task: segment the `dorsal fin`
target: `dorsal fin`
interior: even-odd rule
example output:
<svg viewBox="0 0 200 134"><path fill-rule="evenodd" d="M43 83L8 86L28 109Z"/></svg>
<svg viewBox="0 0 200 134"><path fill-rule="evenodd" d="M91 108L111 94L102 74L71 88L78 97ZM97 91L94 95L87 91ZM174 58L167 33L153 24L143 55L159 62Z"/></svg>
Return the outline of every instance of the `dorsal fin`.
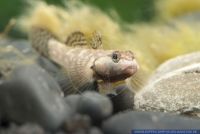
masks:
<svg viewBox="0 0 200 134"><path fill-rule="evenodd" d="M101 32L95 31L92 36L91 41L90 39L90 44L93 49L97 49L102 47L102 37L100 33Z"/></svg>
<svg viewBox="0 0 200 134"><path fill-rule="evenodd" d="M91 38L87 39L86 38L84 34L85 33L83 33L79 31L74 31L76 32L71 33L68 37L65 43L66 45L73 46L86 46L90 47L94 49L97 49L102 47L102 38L100 33L96 31L93 33Z"/></svg>
<svg viewBox="0 0 200 134"><path fill-rule="evenodd" d="M84 34L83 33L79 31L74 31L76 32L71 33L68 37L65 43L66 45L73 46L82 46L87 45L87 41Z"/></svg>

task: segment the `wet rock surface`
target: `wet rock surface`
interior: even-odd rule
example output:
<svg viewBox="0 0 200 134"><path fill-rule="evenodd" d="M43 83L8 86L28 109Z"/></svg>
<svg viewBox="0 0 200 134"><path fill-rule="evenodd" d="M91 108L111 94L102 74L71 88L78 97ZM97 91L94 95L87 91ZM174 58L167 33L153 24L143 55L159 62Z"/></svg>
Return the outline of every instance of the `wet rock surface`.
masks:
<svg viewBox="0 0 200 134"><path fill-rule="evenodd" d="M112 102L113 106L113 113L117 113L122 111L131 110L133 109L134 105L133 100L134 102L134 94L132 90L131 92L131 88L130 90L126 85L121 85L117 86L117 87L113 89L116 93L117 94L108 94L108 95L110 98Z"/></svg>
<svg viewBox="0 0 200 134"><path fill-rule="evenodd" d="M84 93L83 93L77 108L77 111L80 113L89 115L93 120L96 123L100 122L104 119L112 114L112 105L110 100L105 96L98 94L100 93L90 92L86 92Z"/></svg>
<svg viewBox="0 0 200 134"><path fill-rule="evenodd" d="M155 80L159 79L161 77L166 74L176 70L179 69L180 69L189 65L197 63L200 63L200 52L195 52L193 53L192 53L184 55L178 56L175 58L173 58L167 61L158 67L150 80L152 83Z"/></svg>
<svg viewBox="0 0 200 134"><path fill-rule="evenodd" d="M102 122L101 121L108 117L112 114L113 107L111 102L108 97L102 95L96 92L89 92L87 91L80 95L73 95L67 96L65 100L67 104L69 104L72 108L73 106L74 111L78 113L88 115L92 120L94 124L98 124Z"/></svg>
<svg viewBox="0 0 200 134"><path fill-rule="evenodd" d="M185 114L195 116L199 116L200 104L199 99L200 101L200 66L199 59L200 53L198 52L199 53L194 53L187 55L181 56L170 60L165 63L159 67L155 74L150 81L142 91L136 94L134 102L135 102L135 108L138 109L147 111L149 110L167 112L171 112L179 114Z"/></svg>
<svg viewBox="0 0 200 134"><path fill-rule="evenodd" d="M200 120L194 119L178 116L167 114L162 113L146 112L134 112L130 111L132 112L126 112L118 114L105 121L103 124L103 132L106 134L130 134L133 129L178 129L196 129L200 128Z"/></svg>
<svg viewBox="0 0 200 134"><path fill-rule="evenodd" d="M37 123L46 128L51 129L55 129L59 127L62 123L64 119L70 116L70 109L68 105L66 105L61 97L61 91L58 86L51 77L46 74L43 69L42 69L37 66L20 66L14 70L12 78L8 81L0 85L0 91L1 89L0 98L0 117L7 120L12 120L21 123L27 122L29 121Z"/></svg>
<svg viewBox="0 0 200 134"><path fill-rule="evenodd" d="M35 124L30 124L29 123L19 126L15 124L10 124L9 127L6 128L0 127L0 133L3 134L47 134L43 128Z"/></svg>

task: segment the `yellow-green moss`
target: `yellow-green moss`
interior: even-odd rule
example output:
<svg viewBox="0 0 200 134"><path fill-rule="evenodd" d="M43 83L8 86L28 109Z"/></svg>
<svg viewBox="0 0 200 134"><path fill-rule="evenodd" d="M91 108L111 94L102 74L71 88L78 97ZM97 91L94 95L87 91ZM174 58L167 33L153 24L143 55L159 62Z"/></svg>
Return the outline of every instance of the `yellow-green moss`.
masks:
<svg viewBox="0 0 200 134"><path fill-rule="evenodd" d="M200 11L200 0L157 0L156 3L157 12L160 16L161 17L167 19L172 18L190 13L196 11Z"/></svg>

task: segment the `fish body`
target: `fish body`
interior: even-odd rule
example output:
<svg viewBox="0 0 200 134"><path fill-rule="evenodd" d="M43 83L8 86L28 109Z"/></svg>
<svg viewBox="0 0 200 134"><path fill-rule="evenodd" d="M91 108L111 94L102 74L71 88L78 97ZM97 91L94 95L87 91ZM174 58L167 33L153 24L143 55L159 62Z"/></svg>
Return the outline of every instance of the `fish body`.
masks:
<svg viewBox="0 0 200 134"><path fill-rule="evenodd" d="M107 82L105 83L110 83L119 81L124 80L129 77L136 73L138 69L138 65L135 59L134 55L131 51L127 51L109 50L98 49L98 44L101 43L101 38L96 37L92 38L91 43L92 47L85 47L88 43L84 36L81 32L76 32L71 34L68 38L65 44L60 41L50 32L42 28L34 27L32 28L31 37L32 45L39 53L52 60L56 63L62 67L71 84L70 88L72 88L74 92L78 92L80 88L89 83L100 81Z"/></svg>

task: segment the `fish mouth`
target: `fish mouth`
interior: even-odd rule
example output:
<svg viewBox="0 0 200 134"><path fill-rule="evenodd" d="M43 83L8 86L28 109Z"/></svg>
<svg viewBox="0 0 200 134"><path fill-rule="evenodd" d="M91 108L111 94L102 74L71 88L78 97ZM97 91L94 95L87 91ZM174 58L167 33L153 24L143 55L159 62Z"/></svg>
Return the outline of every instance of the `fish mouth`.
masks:
<svg viewBox="0 0 200 134"><path fill-rule="evenodd" d="M109 80L111 82L115 82L124 80L130 77L136 73L138 69L138 66L136 65L127 67L124 69L122 74L114 76L109 77L108 81Z"/></svg>
<svg viewBox="0 0 200 134"><path fill-rule="evenodd" d="M139 68L139 66L136 61L131 64L133 65L128 66L122 70L124 71L122 72L126 73L126 74L131 76L137 72Z"/></svg>
<svg viewBox="0 0 200 134"><path fill-rule="evenodd" d="M131 67L126 67L125 70L124 68L120 74L111 75L109 76L110 75L106 76L98 75L103 81L110 82L115 82L124 80L130 77L136 73L137 71L137 66L129 66Z"/></svg>
<svg viewBox="0 0 200 134"><path fill-rule="evenodd" d="M123 72L130 76L134 75L137 71L138 69L138 67L136 66L128 66L130 67L126 67Z"/></svg>

